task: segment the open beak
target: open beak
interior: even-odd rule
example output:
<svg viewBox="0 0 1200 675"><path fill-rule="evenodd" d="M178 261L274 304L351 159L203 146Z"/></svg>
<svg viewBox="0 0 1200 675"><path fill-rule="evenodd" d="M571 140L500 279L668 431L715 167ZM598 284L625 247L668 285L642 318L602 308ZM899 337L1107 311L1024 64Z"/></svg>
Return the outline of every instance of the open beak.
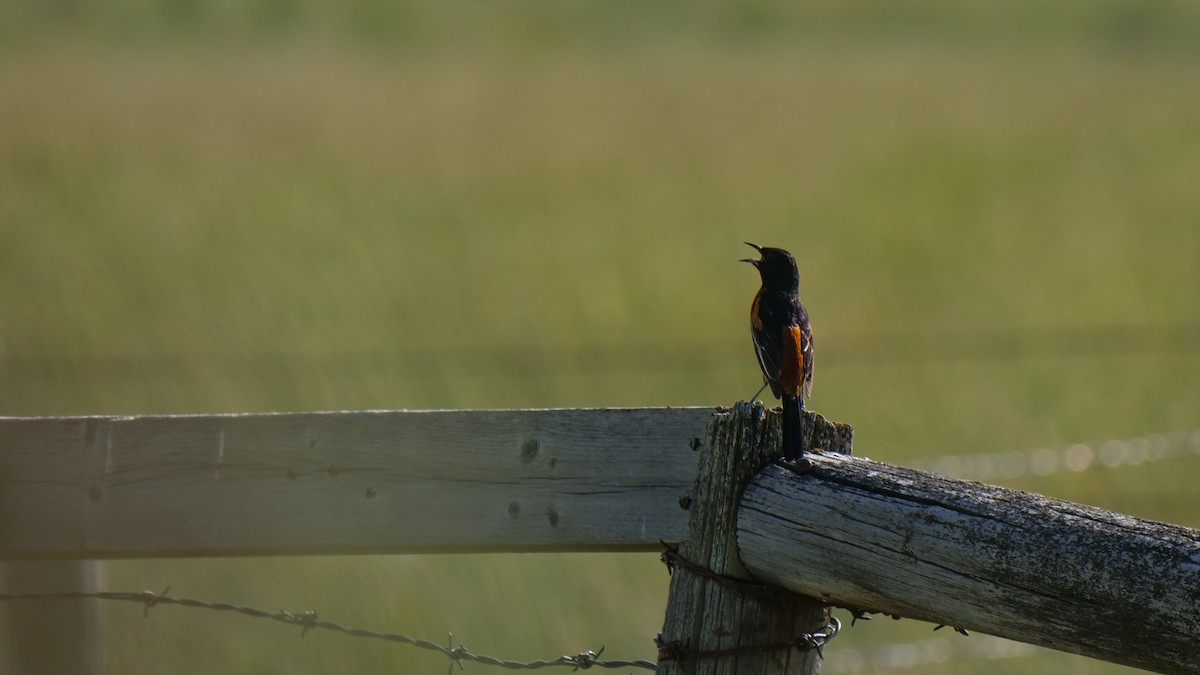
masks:
<svg viewBox="0 0 1200 675"><path fill-rule="evenodd" d="M760 260L756 259L742 259L738 262L744 262L749 263L753 265L757 268L759 266ZM762 247L756 244L748 242L743 242L747 245L750 246L760 253L761 256L762 251Z"/></svg>

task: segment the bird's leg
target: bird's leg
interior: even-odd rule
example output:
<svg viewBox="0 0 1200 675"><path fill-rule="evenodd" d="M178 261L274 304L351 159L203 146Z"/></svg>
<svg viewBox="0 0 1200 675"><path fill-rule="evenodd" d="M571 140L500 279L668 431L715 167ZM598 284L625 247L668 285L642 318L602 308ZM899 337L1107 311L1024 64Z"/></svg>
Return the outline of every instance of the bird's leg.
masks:
<svg viewBox="0 0 1200 675"><path fill-rule="evenodd" d="M767 387L767 383L765 382L756 393L751 397L750 402L752 403L757 400L762 391Z"/></svg>

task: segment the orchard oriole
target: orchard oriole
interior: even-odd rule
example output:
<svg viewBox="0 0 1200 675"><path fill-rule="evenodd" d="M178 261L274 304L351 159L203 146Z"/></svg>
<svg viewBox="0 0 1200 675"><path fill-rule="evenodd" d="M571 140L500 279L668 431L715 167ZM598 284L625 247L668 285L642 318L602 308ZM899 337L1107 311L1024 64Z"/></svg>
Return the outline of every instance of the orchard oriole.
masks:
<svg viewBox="0 0 1200 675"><path fill-rule="evenodd" d="M811 395L813 372L813 342L807 311L798 296L799 272L793 256L787 250L759 246L745 242L761 254L761 259L743 259L758 268L762 286L755 296L751 308L751 332L756 355L766 384L782 402L782 445L784 459L792 460L799 459L802 452L801 430L805 397Z"/></svg>

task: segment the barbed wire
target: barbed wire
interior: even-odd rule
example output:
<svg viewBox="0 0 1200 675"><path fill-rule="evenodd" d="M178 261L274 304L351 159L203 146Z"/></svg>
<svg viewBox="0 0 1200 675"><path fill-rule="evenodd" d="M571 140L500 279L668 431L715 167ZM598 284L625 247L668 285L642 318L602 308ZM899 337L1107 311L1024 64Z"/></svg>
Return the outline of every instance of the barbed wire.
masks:
<svg viewBox="0 0 1200 675"><path fill-rule="evenodd" d="M762 645L746 645L714 650L696 650L688 648L676 641L665 642L661 635L655 640L660 652L660 659L665 660L685 661L706 658L714 658L796 649L800 651L815 651L820 659L824 658L823 647L840 632L841 622L831 615L829 621L820 629L800 634L787 641Z"/></svg>
<svg viewBox="0 0 1200 675"><path fill-rule="evenodd" d="M283 610L273 612L229 603L212 602L168 596L169 588L159 593L147 590L140 592L104 592L70 591L13 593L0 593L0 601L83 599L139 603L144 607L143 616L147 616L150 609L158 605L174 605L224 612L232 612L259 619L269 619L301 628L301 637L311 630L322 629L361 638L381 640L409 645L422 649L440 653L449 659L451 671L456 664L461 671L464 662L468 661L513 670L528 670L552 667L569 667L573 670L632 668L654 670L658 667L654 662L643 660L602 660L603 646L597 651L587 650L571 655L564 655L551 659L524 661L508 660L472 652L460 643L455 645L452 632L446 644L400 634L346 626L319 618L315 611L292 612Z"/></svg>
<svg viewBox="0 0 1200 675"><path fill-rule="evenodd" d="M1024 477L1029 475L1042 476L1065 471L1078 472L1096 468L1113 468L1188 457L1200 457L1200 429L1191 431L1155 434L1123 440L1109 440L1096 443L1078 443L1064 447L968 455L948 455L932 458L921 459L908 463L911 467L954 477L977 480L989 480Z"/></svg>
<svg viewBox="0 0 1200 675"><path fill-rule="evenodd" d="M285 610L271 611L232 603L214 602L171 596L169 586L161 592L63 591L0 593L0 601L91 600L137 603L143 605L143 617L148 616L150 609L159 605L172 605L221 612L231 612L257 619L264 619L300 627L302 638L311 630L321 629L356 637L405 644L441 654L449 659L451 673L456 665L462 670L465 661L515 670L529 670L553 667L569 667L573 670L633 668L657 670L659 664L646 660L602 660L604 647L549 659L526 661L510 660L472 652L462 643L455 644L452 632L444 644L403 634L347 626L320 618L315 610L296 612ZM819 629L797 635L787 642L713 650L694 650L675 642L665 642L660 635L656 640L661 658L684 661L794 648L803 651L813 650L823 657L823 647L840 632L841 622L831 615L829 621ZM688 561L678 554L677 547L668 547L662 556L670 571L681 569L723 582L737 585L752 593L777 595L786 592L776 588L723 576Z"/></svg>
<svg viewBox="0 0 1200 675"><path fill-rule="evenodd" d="M665 547L660 559L667 568L669 574L674 575L675 571L681 569L698 576L712 580L719 584L728 588L733 588L745 594L754 595L771 600L787 601L793 594L777 586L768 585L720 574L708 568L690 561L679 553L680 545L670 545L662 542Z"/></svg>
<svg viewBox="0 0 1200 675"><path fill-rule="evenodd" d="M841 622L829 613L827 622L820 628L793 636L790 640L762 645L746 645L714 650L696 650L678 641L667 641L660 634L655 641L658 647L660 660L687 661L703 658L712 658L796 649L800 651L816 651L818 658L824 658L823 649L841 631ZM784 601L794 595L785 589L724 575L702 565L692 562L679 553L680 546L664 544L665 548L660 558L672 576L679 570L711 580L723 586L770 600Z"/></svg>

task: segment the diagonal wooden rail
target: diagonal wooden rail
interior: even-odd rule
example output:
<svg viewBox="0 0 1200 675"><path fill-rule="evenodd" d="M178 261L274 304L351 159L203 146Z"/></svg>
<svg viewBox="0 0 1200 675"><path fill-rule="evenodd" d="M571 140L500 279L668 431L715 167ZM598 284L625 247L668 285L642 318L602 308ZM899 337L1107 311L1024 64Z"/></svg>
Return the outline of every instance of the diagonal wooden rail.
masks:
<svg viewBox="0 0 1200 675"><path fill-rule="evenodd" d="M1200 673L1200 532L1015 490L949 478L861 458L829 453L810 456L813 471L801 477L779 465L757 474L746 488L738 514L738 544L743 563L756 577L833 604L926 620L1165 673Z"/></svg>

